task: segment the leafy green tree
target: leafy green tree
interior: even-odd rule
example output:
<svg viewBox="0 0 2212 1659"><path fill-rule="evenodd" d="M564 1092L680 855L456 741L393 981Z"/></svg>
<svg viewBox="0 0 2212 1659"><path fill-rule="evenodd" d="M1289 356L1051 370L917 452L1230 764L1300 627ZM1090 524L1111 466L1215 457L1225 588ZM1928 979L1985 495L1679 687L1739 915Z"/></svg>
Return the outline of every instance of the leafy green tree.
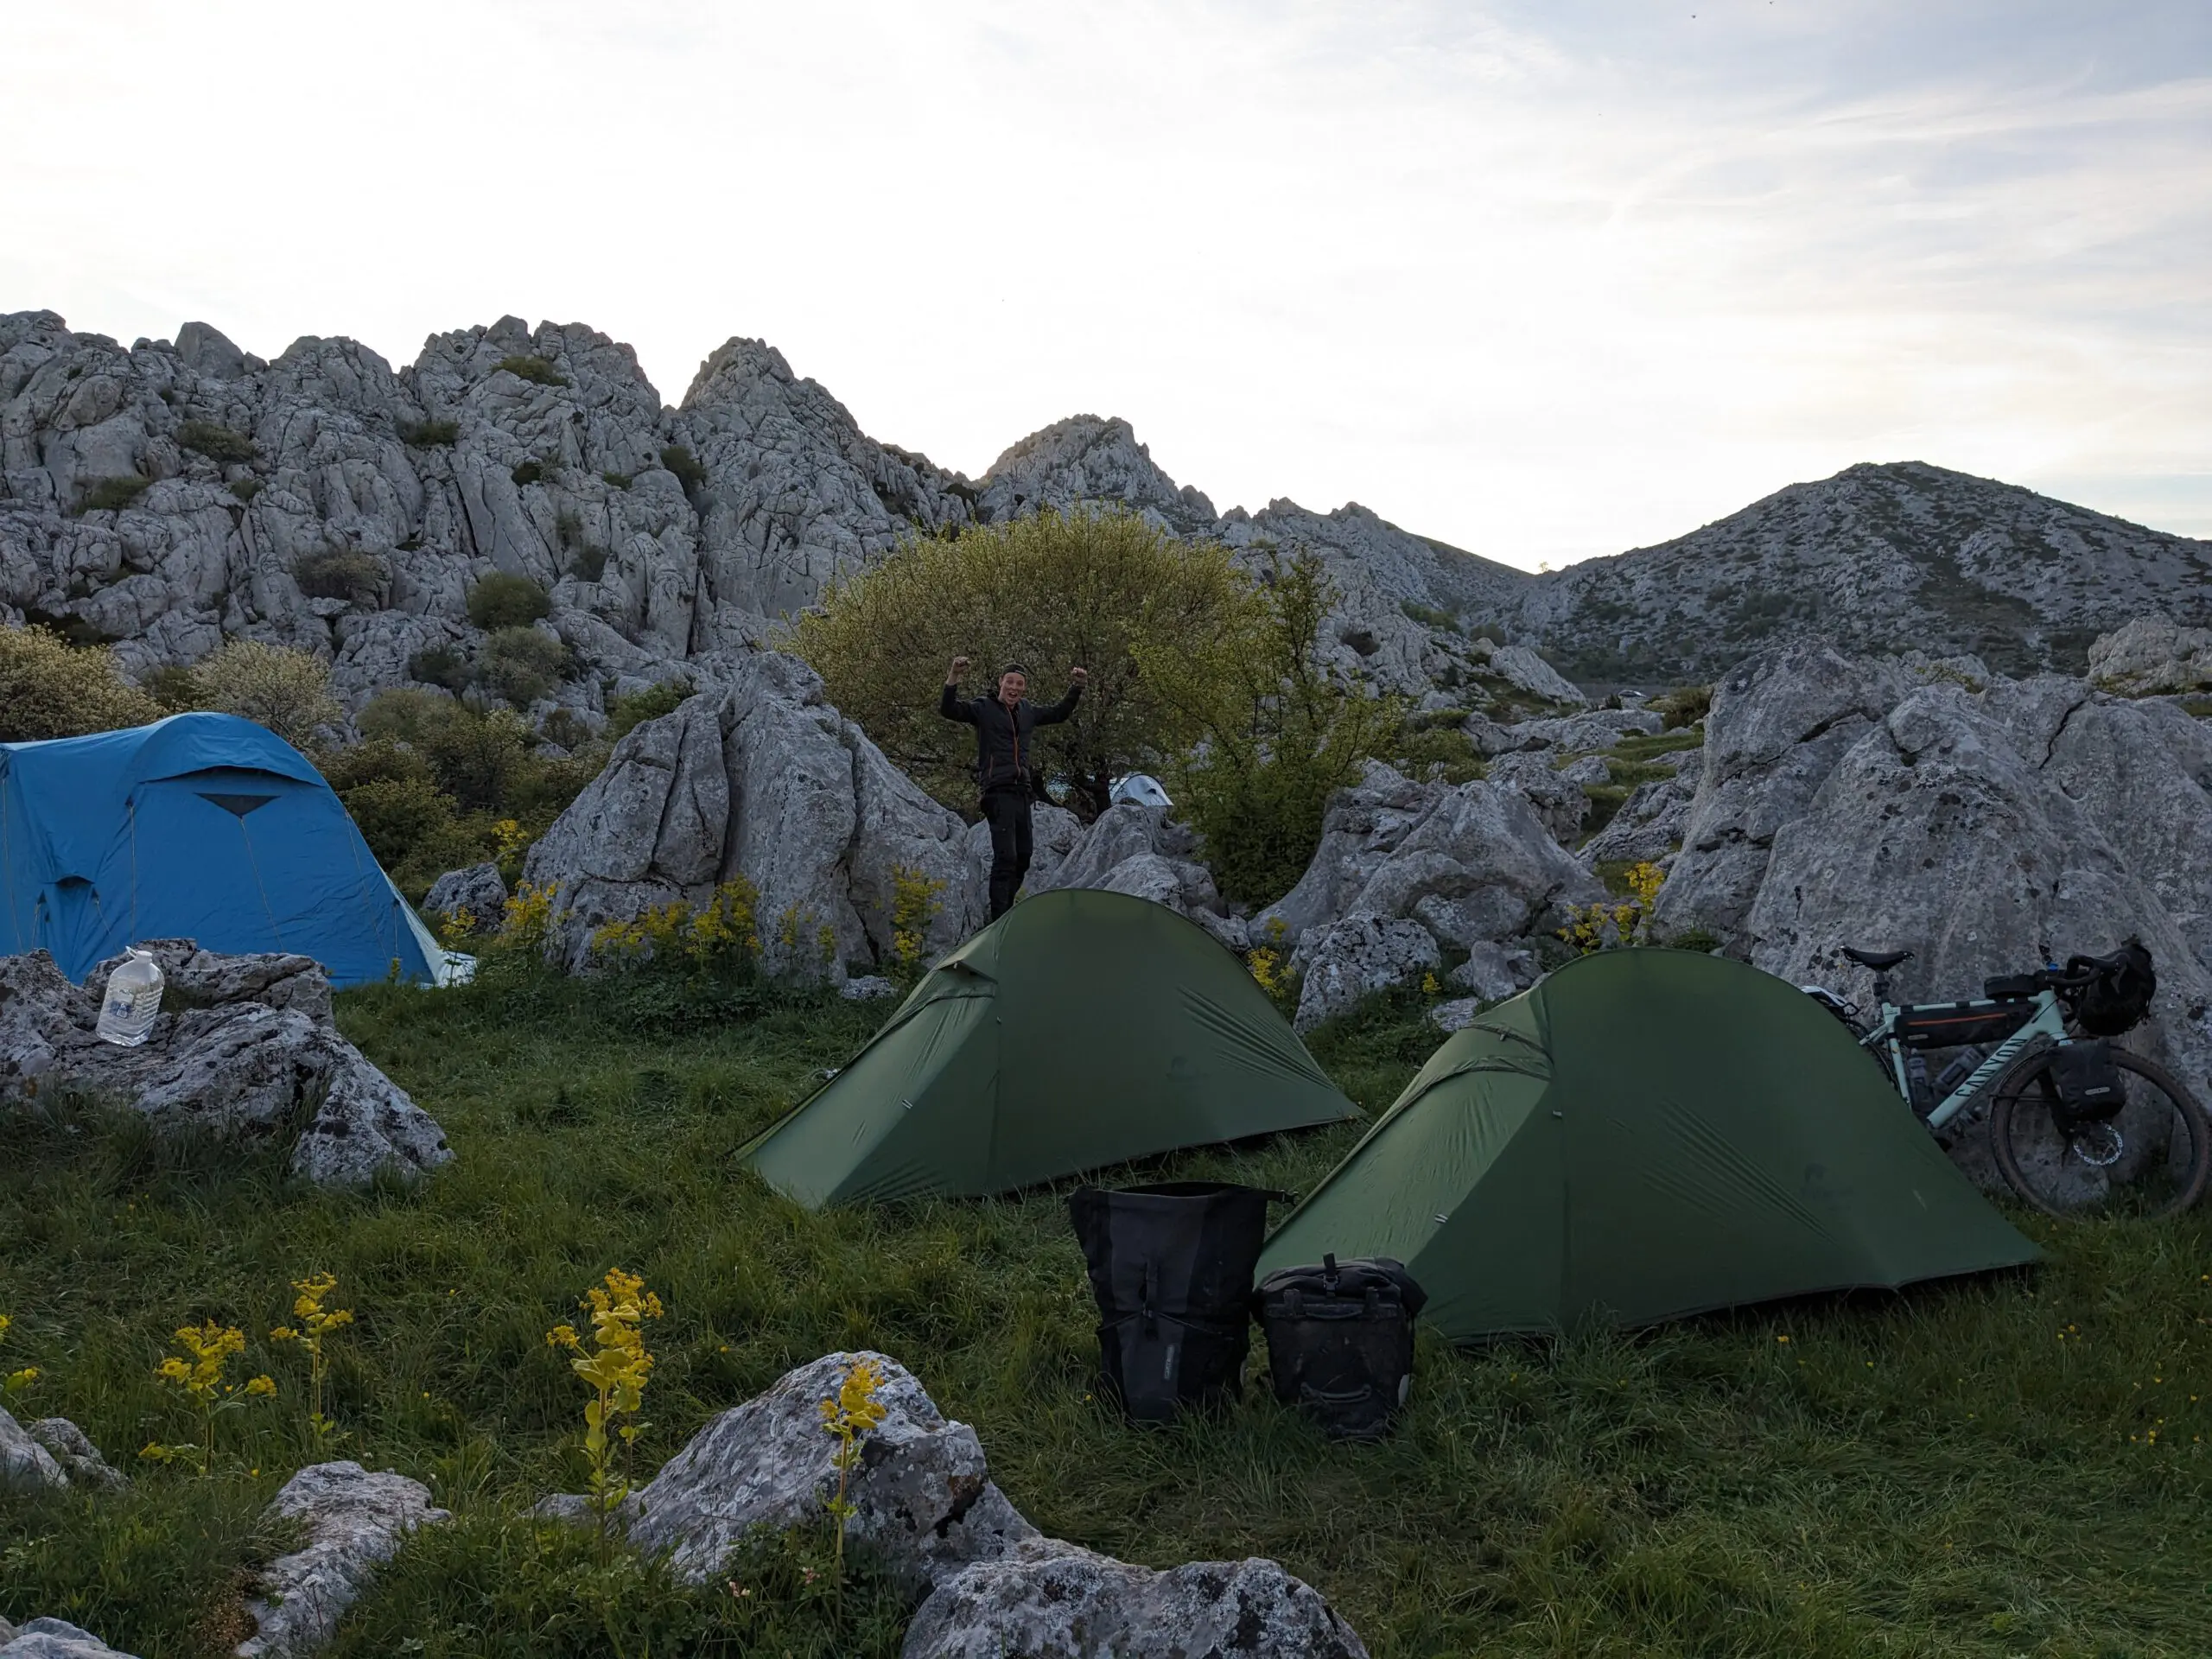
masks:
<svg viewBox="0 0 2212 1659"><path fill-rule="evenodd" d="M1038 701L1057 699L1071 667L1086 666L1090 680L1072 721L1039 732L1035 758L1048 779L1067 785L1071 804L1087 818L1103 810L1116 774L1176 753L1197 734L1183 703L1160 696L1138 659L1213 662L1243 628L1252 602L1251 584L1217 543L1181 542L1129 512L1046 512L1013 523L972 528L953 539L915 537L895 554L837 584L791 628L790 645L822 675L830 700L938 798L963 809L974 804L973 731L938 717L939 691L949 661L964 654L976 665L966 695L982 695L1002 664L1023 662Z"/></svg>
<svg viewBox="0 0 2212 1659"><path fill-rule="evenodd" d="M1167 768L1180 810L1205 839L1209 863L1224 894L1255 906L1271 902L1294 886L1318 846L1324 810L1331 793L1356 781L1364 760L1392 753L1406 724L1402 702L1337 677L1320 651L1323 626L1337 598L1318 561L1308 555L1287 560L1268 553L1256 607L1225 650L1185 658L1150 646L1139 652L1139 662L1158 694L1177 704L1204 740Z"/></svg>
<svg viewBox="0 0 2212 1659"><path fill-rule="evenodd" d="M542 586L526 576L495 571L475 582L467 591L466 601L469 619L478 627L489 631L512 627L526 627L550 613L550 598Z"/></svg>
<svg viewBox="0 0 2212 1659"><path fill-rule="evenodd" d="M345 713L330 693L329 664L310 652L246 639L232 639L193 666L188 687L194 706L255 721L296 747L308 747L319 728L337 724Z"/></svg>
<svg viewBox="0 0 2212 1659"><path fill-rule="evenodd" d="M73 648L47 628L0 627L0 741L22 741L81 735L146 723L160 718L163 711L154 700L123 677L108 650Z"/></svg>

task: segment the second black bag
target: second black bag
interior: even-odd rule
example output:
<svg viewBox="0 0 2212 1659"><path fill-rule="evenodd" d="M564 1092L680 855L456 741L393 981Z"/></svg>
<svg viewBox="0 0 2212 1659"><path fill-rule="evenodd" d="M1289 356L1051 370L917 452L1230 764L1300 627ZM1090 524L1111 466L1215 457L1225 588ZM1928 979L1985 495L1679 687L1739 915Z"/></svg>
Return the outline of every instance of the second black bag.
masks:
<svg viewBox="0 0 2212 1659"><path fill-rule="evenodd" d="M1281 1269L1261 1282L1255 1299L1268 1350L1271 1380L1278 1400L1297 1406L1332 1439L1382 1439L1409 1393L1413 1360L1413 1320L1427 1297L1400 1262L1387 1257L1340 1262L1328 1254L1321 1265Z"/></svg>
<svg viewBox="0 0 2212 1659"><path fill-rule="evenodd" d="M1083 1188L1070 1196L1071 1214L1099 1311L1102 1380L1133 1421L1166 1422L1186 1407L1219 1405L1237 1396L1249 1347L1250 1287L1265 1232L1268 1191L1230 1184L1192 1182L1160 1184L1116 1191Z"/></svg>

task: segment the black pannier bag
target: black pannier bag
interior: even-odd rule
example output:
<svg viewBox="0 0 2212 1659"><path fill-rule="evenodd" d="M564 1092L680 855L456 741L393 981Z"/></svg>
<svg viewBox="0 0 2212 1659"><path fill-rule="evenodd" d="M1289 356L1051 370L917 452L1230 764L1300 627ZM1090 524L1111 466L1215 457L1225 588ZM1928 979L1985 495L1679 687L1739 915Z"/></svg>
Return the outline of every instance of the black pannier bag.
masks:
<svg viewBox="0 0 2212 1659"><path fill-rule="evenodd" d="M1995 1045L2010 1037L2035 1015L2033 1005L2009 1002L1993 1007L1985 1003L1959 1003L1909 1006L1899 1010L1894 1029L1898 1041L1908 1049L1923 1050L1948 1048L1968 1045Z"/></svg>
<svg viewBox="0 0 2212 1659"><path fill-rule="evenodd" d="M2082 1030L2094 1037L2115 1037L2130 1031L2146 1017L2158 985L2152 956L2138 938L2131 936L2113 956L2094 964L2098 970L2088 983L2073 991L2069 997L2070 1012Z"/></svg>
<svg viewBox="0 0 2212 1659"><path fill-rule="evenodd" d="M1262 1281L1254 1297L1268 1345L1271 1381L1277 1399L1297 1407L1332 1439L1368 1440L1383 1438L1410 1390L1413 1358L1413 1322L1427 1296L1400 1262L1385 1257L1341 1262L1328 1254L1321 1265L1282 1268Z"/></svg>
<svg viewBox="0 0 2212 1659"><path fill-rule="evenodd" d="M1167 1422L1185 1407L1217 1405L1241 1394L1243 1368L1249 1353L1251 1284L1265 1233L1268 1191L1230 1184L1187 1181L1110 1191L1084 1187L1070 1196L1071 1214L1100 1314L1099 1337L1103 1386L1133 1421Z"/></svg>
<svg viewBox="0 0 2212 1659"><path fill-rule="evenodd" d="M1994 1000L2016 1001L2031 999L2044 988L2041 977L2034 973L1992 976L1984 982L1984 997Z"/></svg>
<svg viewBox="0 0 2212 1659"><path fill-rule="evenodd" d="M2062 1128L2071 1128L2112 1119L2126 1103L2125 1085L2120 1068L2112 1058L2110 1043L2103 1039L2063 1043L2052 1051L2050 1070L2059 1098L2056 1116Z"/></svg>

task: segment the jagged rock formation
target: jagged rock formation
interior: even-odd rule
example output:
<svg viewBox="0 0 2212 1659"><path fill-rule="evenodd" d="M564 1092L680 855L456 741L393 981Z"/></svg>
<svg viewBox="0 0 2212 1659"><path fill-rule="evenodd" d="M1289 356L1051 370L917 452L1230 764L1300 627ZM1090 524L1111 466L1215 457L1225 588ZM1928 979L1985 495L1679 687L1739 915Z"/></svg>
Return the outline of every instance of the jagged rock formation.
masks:
<svg viewBox="0 0 2212 1659"><path fill-rule="evenodd" d="M1917 462L1853 466L1827 480L1793 485L1727 518L1662 545L1585 562L1546 578L1531 589L1521 613L1523 627L1573 675L1597 679L1710 680L1764 647L1793 637L1819 638L1853 655L1978 653L2002 671L2082 671L2093 638L2148 611L2212 623L2212 543L2154 531L2012 486Z"/></svg>
<svg viewBox="0 0 2212 1659"><path fill-rule="evenodd" d="M1707 728L1704 771L1683 827L1683 846L1656 905L1662 931L1701 927L1760 967L1801 982L1817 979L1863 999L1865 976L1837 956L1842 945L1914 950L1895 988L1907 1000L1942 1000L1975 994L1986 975L2020 971L2073 952L2104 954L2135 933L2152 950L2161 983L2152 1020L2128 1041L2167 1061L2201 1096L2212 1090L2212 732L2169 701L2116 699L2059 677L1993 681L1981 691L1806 645L1777 649L1741 666L1719 684Z"/></svg>
<svg viewBox="0 0 2212 1659"><path fill-rule="evenodd" d="M2179 626L2164 616L2137 617L2113 633L2098 639L2089 649L2088 665L2089 680L2101 690L2133 696L2163 693L2185 693L2212 686L2212 629Z"/></svg>
<svg viewBox="0 0 2212 1659"><path fill-rule="evenodd" d="M881 1353L831 1353L788 1373L764 1394L715 1418L615 1513L632 1545L667 1554L676 1573L694 1584L713 1581L731 1549L753 1529L817 1526L839 1486L835 1440L823 1432L820 1403L833 1397L855 1363L878 1367L883 1420L865 1432L847 1490L846 1546L919 1602L902 1649L903 1659L959 1659L1011 1654L1103 1659L1177 1659L1202 1651L1274 1659L1364 1659L1364 1646L1316 1592L1268 1560L1194 1563L1164 1573L1128 1565L1041 1535L991 1481L982 1444L971 1427L946 1420L912 1374ZM560 1494L538 1505L539 1515L580 1522L591 1518L587 1499Z"/></svg>
<svg viewBox="0 0 2212 1659"><path fill-rule="evenodd" d="M0 1659L134 1659L109 1647L97 1637L76 1625L54 1618L37 1618L17 1628L0 1619Z"/></svg>
<svg viewBox="0 0 2212 1659"><path fill-rule="evenodd" d="M149 940L142 944L161 964L168 984L188 1004L181 1012L161 1014L143 1046L124 1049L96 1037L99 987L123 957L100 963L81 988L70 983L44 950L0 958L0 1106L20 1111L60 1094L80 1094L124 1103L163 1133L204 1133L244 1143L289 1141L292 1173L327 1186L365 1186L385 1170L416 1176L442 1166L454 1155L438 1124L338 1033L332 1020L329 985L315 963L297 956L223 957L199 950L190 940Z"/></svg>

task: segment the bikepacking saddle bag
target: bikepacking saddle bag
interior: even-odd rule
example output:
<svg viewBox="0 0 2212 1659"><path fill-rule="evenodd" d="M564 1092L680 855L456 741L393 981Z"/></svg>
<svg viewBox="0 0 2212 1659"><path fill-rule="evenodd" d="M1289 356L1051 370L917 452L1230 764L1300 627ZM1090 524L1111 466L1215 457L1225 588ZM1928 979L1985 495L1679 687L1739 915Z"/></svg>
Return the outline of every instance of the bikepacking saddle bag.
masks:
<svg viewBox="0 0 2212 1659"><path fill-rule="evenodd" d="M1409 1394L1413 1362L1413 1321L1427 1297L1400 1262L1385 1257L1341 1262L1327 1254L1321 1265L1282 1268L1262 1281L1254 1298L1268 1346L1271 1382L1278 1400L1298 1408L1332 1439L1370 1440L1382 1438Z"/></svg>
<svg viewBox="0 0 2212 1659"><path fill-rule="evenodd" d="M1269 1191L1229 1184L1187 1181L1113 1191L1084 1187L1070 1196L1071 1215L1098 1307L1102 1385L1132 1421L1165 1423L1186 1408L1217 1406L1238 1397L1249 1348L1250 1287L1264 1237Z"/></svg>
<svg viewBox="0 0 2212 1659"><path fill-rule="evenodd" d="M1922 1050L1947 1048L1969 1045L1995 1045L2011 1036L2034 1016L2034 1007L2014 1002L1992 1007L1985 1003L1959 1002L1906 1007L1899 1009L1894 1030L1898 1041L1908 1049Z"/></svg>
<svg viewBox="0 0 2212 1659"><path fill-rule="evenodd" d="M2089 982L2075 990L2070 997L2070 1011L2082 1030L2094 1037L2114 1037L2133 1029L2147 1015L2158 985L2152 955L2137 937L2130 937L2113 957L2098 964L2098 971Z"/></svg>
<svg viewBox="0 0 2212 1659"><path fill-rule="evenodd" d="M2111 1119L2125 1105L2125 1084L2120 1071L2112 1056L2110 1042L2101 1039L2063 1043L2052 1051L2050 1072L2059 1096L2056 1115L2063 1128L2070 1128Z"/></svg>

